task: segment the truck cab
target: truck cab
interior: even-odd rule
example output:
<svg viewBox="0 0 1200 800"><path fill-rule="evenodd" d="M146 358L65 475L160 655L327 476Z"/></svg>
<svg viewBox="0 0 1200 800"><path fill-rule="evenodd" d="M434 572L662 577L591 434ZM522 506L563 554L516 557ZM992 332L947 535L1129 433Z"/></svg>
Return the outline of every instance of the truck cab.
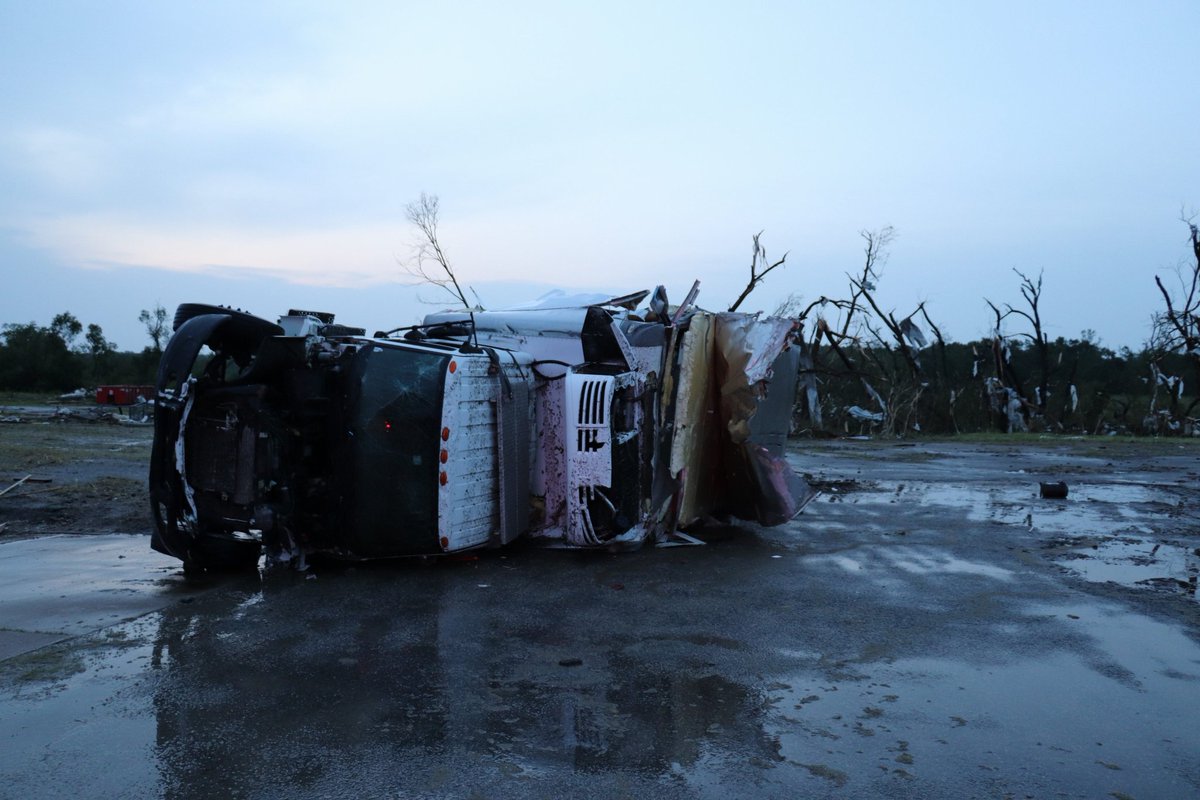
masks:
<svg viewBox="0 0 1200 800"><path fill-rule="evenodd" d="M714 513L730 513L773 525L796 514L810 495L782 460L782 448L755 443L753 432L780 429L768 416L789 417L795 372L785 373L791 322L694 311L669 318L637 311L628 297L580 306L434 314L412 328L367 336L365 330L335 324L331 313L291 310L275 323L226 307L182 305L160 367L150 486L155 522L152 546L199 570L256 564L262 549L282 560L320 552L349 560L439 554L504 545L524 536L573 547L607 547L663 540ZM736 349L749 347L750 362L731 366L716 334L724 315ZM725 409L722 393L749 396L749 409ZM759 406L772 412L746 424ZM749 432L735 443L726 429Z"/></svg>

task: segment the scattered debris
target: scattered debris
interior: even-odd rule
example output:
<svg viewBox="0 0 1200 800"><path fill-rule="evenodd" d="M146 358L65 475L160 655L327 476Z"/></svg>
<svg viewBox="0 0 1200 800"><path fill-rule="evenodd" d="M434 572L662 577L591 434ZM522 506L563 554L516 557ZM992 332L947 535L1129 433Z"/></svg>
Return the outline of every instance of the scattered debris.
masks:
<svg viewBox="0 0 1200 800"><path fill-rule="evenodd" d="M847 413L853 418L857 420L862 421L878 423L882 423L884 419L884 412L871 412L856 405L847 408Z"/></svg>
<svg viewBox="0 0 1200 800"><path fill-rule="evenodd" d="M1068 496L1068 487L1066 483L1061 481L1057 482L1044 482L1040 483L1040 494L1043 499L1066 499Z"/></svg>
<svg viewBox="0 0 1200 800"><path fill-rule="evenodd" d="M110 406L65 406L20 408L18 414L8 414L0 417L0 424L52 423L98 423L140 425L152 424L153 403L144 403L130 406L125 413Z"/></svg>
<svg viewBox="0 0 1200 800"><path fill-rule="evenodd" d="M866 486L856 479L819 479L805 472L804 477L806 481L815 491L836 494L842 494L873 487Z"/></svg>
<svg viewBox="0 0 1200 800"><path fill-rule="evenodd" d="M0 491L0 497L29 481L32 476L31 475L27 475L15 481L15 482L6 488Z"/></svg>

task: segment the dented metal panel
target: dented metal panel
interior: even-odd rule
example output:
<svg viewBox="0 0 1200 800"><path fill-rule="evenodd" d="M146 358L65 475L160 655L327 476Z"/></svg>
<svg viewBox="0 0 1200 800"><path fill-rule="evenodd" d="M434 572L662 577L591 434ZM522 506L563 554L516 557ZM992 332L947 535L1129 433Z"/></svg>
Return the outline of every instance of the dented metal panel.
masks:
<svg viewBox="0 0 1200 800"><path fill-rule="evenodd" d="M709 514L717 500L714 487L721 445L717 412L717 379L713 357L715 345L714 317L699 313L693 317L680 349L678 359L676 409L670 455L670 473L682 485L679 500L678 525L685 527Z"/></svg>
<svg viewBox="0 0 1200 800"><path fill-rule="evenodd" d="M498 526L498 499L491 487L498 463L496 430L495 385L488 375L489 361L481 354L455 356L450 363L455 368L446 375L446 400L442 411L440 432L438 512L439 545L442 551L453 551L485 544Z"/></svg>

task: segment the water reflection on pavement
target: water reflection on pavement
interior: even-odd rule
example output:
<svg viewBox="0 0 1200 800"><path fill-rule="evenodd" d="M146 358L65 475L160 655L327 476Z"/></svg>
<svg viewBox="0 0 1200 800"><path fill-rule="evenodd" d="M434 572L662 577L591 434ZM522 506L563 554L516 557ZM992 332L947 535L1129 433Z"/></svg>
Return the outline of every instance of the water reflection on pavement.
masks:
<svg viewBox="0 0 1200 800"><path fill-rule="evenodd" d="M325 797L968 797L1183 797L1200 795L1200 606L1185 591L1084 580L1069 564L1079 536L1143 537L1186 552L1192 517L1172 515L1182 489L1146 490L1117 504L1080 490L1073 505L1047 506L992 475L954 485L890 480L886 465L816 502L799 520L781 529L712 533L707 546L609 555L525 550L433 564L406 562L214 580L203 592L172 596L158 611L0 663L0 796Z"/></svg>

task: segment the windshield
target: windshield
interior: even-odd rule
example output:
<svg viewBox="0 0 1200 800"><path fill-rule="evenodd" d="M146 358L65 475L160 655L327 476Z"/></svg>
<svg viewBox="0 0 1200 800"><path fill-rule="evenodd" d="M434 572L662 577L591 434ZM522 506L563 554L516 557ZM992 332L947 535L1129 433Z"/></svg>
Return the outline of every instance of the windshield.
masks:
<svg viewBox="0 0 1200 800"><path fill-rule="evenodd" d="M436 551L437 547L438 458L444 384L449 354L378 346L361 349L352 369L348 414L351 469L343 496L347 502L347 518L352 522L345 538L348 548L362 557Z"/></svg>

